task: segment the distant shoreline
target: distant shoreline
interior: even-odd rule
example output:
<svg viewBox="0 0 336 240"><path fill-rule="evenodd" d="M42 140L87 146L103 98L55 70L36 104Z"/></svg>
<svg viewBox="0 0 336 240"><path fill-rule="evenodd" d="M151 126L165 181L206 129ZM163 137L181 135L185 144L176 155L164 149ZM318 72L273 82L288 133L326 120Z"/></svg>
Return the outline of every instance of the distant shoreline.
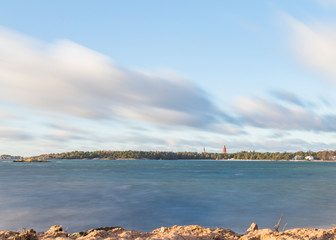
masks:
<svg viewBox="0 0 336 240"><path fill-rule="evenodd" d="M336 160L270 160L260 159L262 160L254 159L250 159L252 160L246 159L232 159L228 160L224 159L225 160L215 160L218 161L231 161L235 162L237 161L241 161L254 162L252 161L259 162L271 162L269 161L274 162L336 162Z"/></svg>
<svg viewBox="0 0 336 240"><path fill-rule="evenodd" d="M122 151L100 150L98 151L77 151L58 153L51 153L34 156L26 157L6 155L1 155L0 159L21 160L31 159L33 160L38 159L42 160L61 159L82 159L123 160L130 160L135 159L139 160L143 159L154 160L226 160L241 161L245 160L250 161L336 161L336 151L320 151L316 152L310 151L305 152L301 151L293 152L265 152L245 151L230 153L224 151L220 153L212 152L178 152L156 151L144 151L134 150Z"/></svg>
<svg viewBox="0 0 336 240"><path fill-rule="evenodd" d="M336 162L336 160L275 160L255 159L137 159L129 158L121 159L123 158L113 159L107 159L95 158L89 159L91 158L80 159L76 159L56 158L58 159L53 159L33 160L13 160L13 162L23 162L27 163L46 162L50 162L56 160L62 160L66 161L71 160L81 160L85 161L87 160L92 161L96 160L105 161L209 161L230 162ZM1 159L4 160L6 159Z"/></svg>

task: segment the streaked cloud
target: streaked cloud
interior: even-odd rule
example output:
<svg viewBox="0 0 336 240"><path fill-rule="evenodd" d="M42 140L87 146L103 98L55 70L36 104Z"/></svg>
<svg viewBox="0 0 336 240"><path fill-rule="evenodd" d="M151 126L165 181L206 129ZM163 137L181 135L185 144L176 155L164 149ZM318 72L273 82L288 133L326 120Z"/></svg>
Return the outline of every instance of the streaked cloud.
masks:
<svg viewBox="0 0 336 240"><path fill-rule="evenodd" d="M207 129L217 133L228 135L240 135L245 134L247 133L243 130L241 128L238 124L238 127L237 125L219 124L213 124Z"/></svg>
<svg viewBox="0 0 336 240"><path fill-rule="evenodd" d="M0 127L0 140L3 141L24 141L31 140L34 138L31 135L20 129L14 128L4 127Z"/></svg>
<svg viewBox="0 0 336 240"><path fill-rule="evenodd" d="M287 130L321 131L336 131L336 115L325 115L317 114L303 107L294 104L288 105L283 104L262 98L253 98L241 97L234 103L234 107L238 115L237 121L244 125L248 125L260 128L278 129Z"/></svg>
<svg viewBox="0 0 336 240"><path fill-rule="evenodd" d="M14 117L14 115L8 111L7 111L0 109L0 118L3 119L10 119Z"/></svg>
<svg viewBox="0 0 336 240"><path fill-rule="evenodd" d="M86 137L77 133L78 130L74 131L74 130L69 131L65 130L52 130L54 131L49 131L47 135L45 135L45 138L49 140L64 142L70 141L73 140L82 140L89 139L89 137Z"/></svg>
<svg viewBox="0 0 336 240"><path fill-rule="evenodd" d="M44 43L1 28L0 33L0 100L7 101L48 112L52 112L91 119L117 118L118 117L138 120L160 124L170 124L197 127L202 127L227 117L212 104L208 95L199 88L188 81L177 77L173 78L145 73L119 67L112 62L108 57L68 40L62 40L51 43Z"/></svg>
<svg viewBox="0 0 336 240"><path fill-rule="evenodd" d="M318 151L330 149L334 149L336 142L332 142L328 143L321 141L312 141L306 140L299 138L291 137L285 138L269 139L260 139L255 141L251 141L247 139L244 139L228 141L226 143L230 152L245 151L252 151L254 150L258 152L282 152L286 151L287 152L306 151L310 150L314 151Z"/></svg>
<svg viewBox="0 0 336 240"><path fill-rule="evenodd" d="M336 1L334 0L316 0L316 2L322 6L327 8L334 7L336 6Z"/></svg>
<svg viewBox="0 0 336 240"><path fill-rule="evenodd" d="M323 23L316 23L309 25L305 24L290 16L286 15L286 19L288 23L291 30L290 36L289 38L293 48L301 62L303 63L311 69L313 69L324 77L328 77L335 85L336 81L336 26L334 25Z"/></svg>
<svg viewBox="0 0 336 240"><path fill-rule="evenodd" d="M302 108L304 105L304 103L299 98L299 97L294 94L287 91L286 91L274 90L276 91L272 91L272 95L278 99L279 100L283 101L297 105L301 106Z"/></svg>

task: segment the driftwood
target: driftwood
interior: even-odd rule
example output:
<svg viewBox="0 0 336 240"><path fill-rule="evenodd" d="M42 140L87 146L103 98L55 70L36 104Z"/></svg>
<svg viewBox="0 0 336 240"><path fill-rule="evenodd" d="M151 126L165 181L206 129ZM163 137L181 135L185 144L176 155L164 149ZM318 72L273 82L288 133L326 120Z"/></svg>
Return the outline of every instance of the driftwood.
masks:
<svg viewBox="0 0 336 240"><path fill-rule="evenodd" d="M282 231L284 231L288 223L286 221L286 223L283 228Z"/></svg>
<svg viewBox="0 0 336 240"><path fill-rule="evenodd" d="M274 228L277 233L280 226L283 215L283 213L281 213L281 216L278 222L274 227Z"/></svg>

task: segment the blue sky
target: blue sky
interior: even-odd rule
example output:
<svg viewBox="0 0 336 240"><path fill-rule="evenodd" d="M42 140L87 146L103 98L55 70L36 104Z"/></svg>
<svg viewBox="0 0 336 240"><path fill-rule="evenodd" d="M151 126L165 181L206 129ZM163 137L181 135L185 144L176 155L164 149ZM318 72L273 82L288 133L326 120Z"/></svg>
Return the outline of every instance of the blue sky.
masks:
<svg viewBox="0 0 336 240"><path fill-rule="evenodd" d="M335 149L336 125L335 99L336 79L336 1L330 0L292 1L134 1L1 1L0 16L0 153L27 155L78 150L133 150L200 151L219 152L225 143L229 152L243 151L298 151Z"/></svg>

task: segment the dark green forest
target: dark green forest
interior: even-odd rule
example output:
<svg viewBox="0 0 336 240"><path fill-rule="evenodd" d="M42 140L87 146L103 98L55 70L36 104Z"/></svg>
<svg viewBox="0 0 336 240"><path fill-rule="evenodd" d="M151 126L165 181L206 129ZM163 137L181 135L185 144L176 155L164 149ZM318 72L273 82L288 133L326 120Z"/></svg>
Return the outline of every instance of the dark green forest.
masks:
<svg viewBox="0 0 336 240"><path fill-rule="evenodd" d="M336 160L336 151L325 151L315 152L309 151L305 152L301 151L295 152L267 152L243 151L235 153L212 153L204 152L200 153L194 152L173 152L151 151L94 151L90 152L80 151L72 151L74 152L55 153L36 156L33 158L46 159L120 159L139 159L162 160L194 159L205 159L228 160L230 159L243 160L306 160L306 157L312 157L316 160Z"/></svg>

